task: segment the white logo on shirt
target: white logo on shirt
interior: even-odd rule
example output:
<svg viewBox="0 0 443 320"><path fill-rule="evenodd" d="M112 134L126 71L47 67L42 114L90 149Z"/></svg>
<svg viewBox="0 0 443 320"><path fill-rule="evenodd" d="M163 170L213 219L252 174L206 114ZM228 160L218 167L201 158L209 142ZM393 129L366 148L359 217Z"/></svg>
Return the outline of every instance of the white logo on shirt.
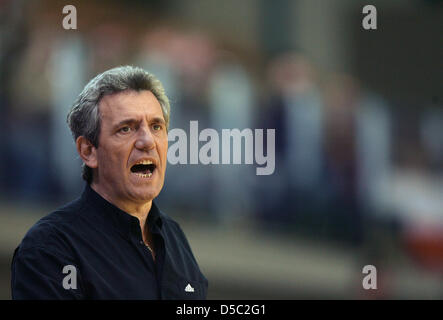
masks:
<svg viewBox="0 0 443 320"><path fill-rule="evenodd" d="M185 287L185 291L188 292L194 292L194 288L188 283L189 284Z"/></svg>

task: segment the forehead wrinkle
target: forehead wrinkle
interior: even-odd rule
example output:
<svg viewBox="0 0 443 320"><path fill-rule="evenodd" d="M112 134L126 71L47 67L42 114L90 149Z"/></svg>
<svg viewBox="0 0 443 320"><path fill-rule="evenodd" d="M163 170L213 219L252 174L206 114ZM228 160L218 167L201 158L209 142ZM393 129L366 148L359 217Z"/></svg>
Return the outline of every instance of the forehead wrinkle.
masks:
<svg viewBox="0 0 443 320"><path fill-rule="evenodd" d="M166 123L161 105L158 100L152 92L145 90L140 92L132 91L125 91L103 97L99 107L103 101L103 106L106 112L104 112L107 116L104 118L110 118L114 125L118 124L120 121L131 118L140 121L144 118L149 122L156 118L162 119L164 123ZM138 98L142 93L149 96L149 101L146 101L148 98ZM131 105L129 110L124 105ZM102 110L99 108L99 112L103 114Z"/></svg>

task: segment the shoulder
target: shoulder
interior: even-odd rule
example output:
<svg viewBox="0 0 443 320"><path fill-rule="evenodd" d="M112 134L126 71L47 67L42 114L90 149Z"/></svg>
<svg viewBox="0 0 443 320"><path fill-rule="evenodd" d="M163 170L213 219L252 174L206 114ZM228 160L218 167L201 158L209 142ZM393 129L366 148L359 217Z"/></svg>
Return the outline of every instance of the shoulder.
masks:
<svg viewBox="0 0 443 320"><path fill-rule="evenodd" d="M59 208L45 216L36 222L28 231L17 248L15 253L19 254L30 249L35 248L43 249L57 253L63 254L69 251L67 245L65 236L72 228L75 221L79 217L78 213L82 211L83 204L79 199L77 199Z"/></svg>

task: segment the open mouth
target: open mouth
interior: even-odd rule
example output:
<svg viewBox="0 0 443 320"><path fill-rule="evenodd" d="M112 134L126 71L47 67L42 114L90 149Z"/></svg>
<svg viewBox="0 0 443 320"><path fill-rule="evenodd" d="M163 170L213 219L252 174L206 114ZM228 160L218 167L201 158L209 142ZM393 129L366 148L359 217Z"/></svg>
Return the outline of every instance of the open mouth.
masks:
<svg viewBox="0 0 443 320"><path fill-rule="evenodd" d="M151 162L153 161L148 160L144 160L139 162L132 166L130 170L134 173L143 178L150 178L154 172L156 168L156 165Z"/></svg>

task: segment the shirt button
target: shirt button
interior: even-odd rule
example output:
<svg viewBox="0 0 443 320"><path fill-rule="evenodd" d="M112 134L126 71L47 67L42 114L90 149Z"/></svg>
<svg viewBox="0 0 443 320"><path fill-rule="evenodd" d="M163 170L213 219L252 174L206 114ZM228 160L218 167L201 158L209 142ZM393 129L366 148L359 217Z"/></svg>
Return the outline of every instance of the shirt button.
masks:
<svg viewBox="0 0 443 320"><path fill-rule="evenodd" d="M140 244L143 245L143 241L139 241Z"/></svg>

